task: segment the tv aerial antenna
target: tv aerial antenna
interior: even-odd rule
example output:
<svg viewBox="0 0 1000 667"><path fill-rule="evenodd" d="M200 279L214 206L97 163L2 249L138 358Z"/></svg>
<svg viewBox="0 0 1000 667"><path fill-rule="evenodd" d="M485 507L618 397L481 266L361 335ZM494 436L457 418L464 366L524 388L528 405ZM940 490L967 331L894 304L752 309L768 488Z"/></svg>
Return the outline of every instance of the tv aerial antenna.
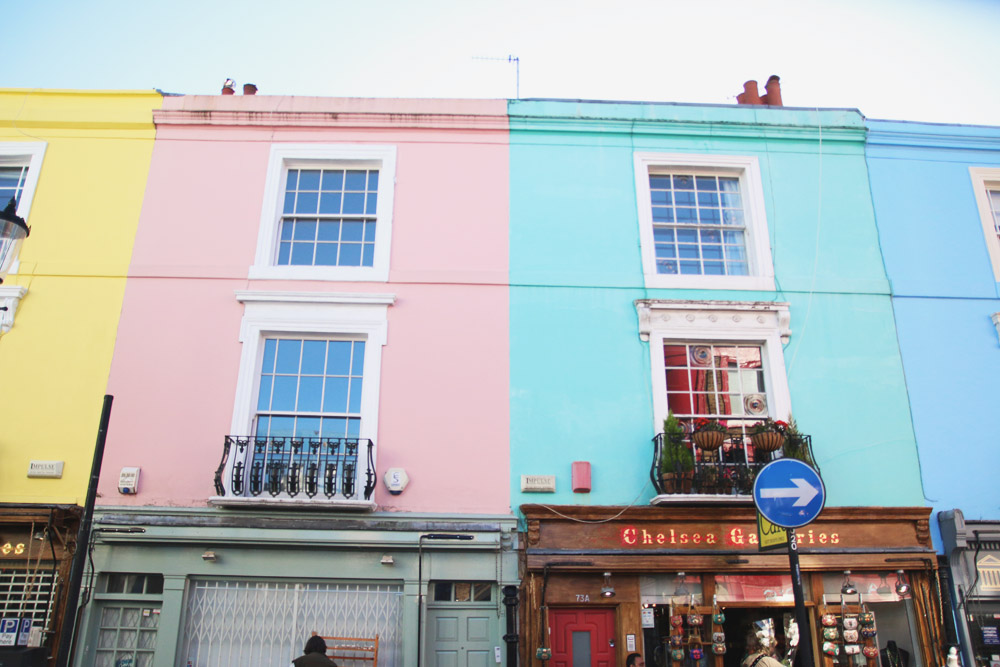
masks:
<svg viewBox="0 0 1000 667"><path fill-rule="evenodd" d="M515 98L520 100L519 91L519 57L514 55L509 55L505 57L474 56L473 59L476 60L486 61L503 62L512 63L515 67Z"/></svg>

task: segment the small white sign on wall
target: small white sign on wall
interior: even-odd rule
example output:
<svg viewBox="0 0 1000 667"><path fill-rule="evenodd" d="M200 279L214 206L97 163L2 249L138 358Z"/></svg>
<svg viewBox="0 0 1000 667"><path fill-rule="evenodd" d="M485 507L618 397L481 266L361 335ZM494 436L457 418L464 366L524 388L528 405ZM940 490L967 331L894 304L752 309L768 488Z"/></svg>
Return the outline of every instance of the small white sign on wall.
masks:
<svg viewBox="0 0 1000 667"><path fill-rule="evenodd" d="M554 475L521 475L521 492L531 492L554 493L556 490L556 479Z"/></svg>
<svg viewBox="0 0 1000 667"><path fill-rule="evenodd" d="M30 460L27 477L32 478L62 478L64 461L50 461Z"/></svg>

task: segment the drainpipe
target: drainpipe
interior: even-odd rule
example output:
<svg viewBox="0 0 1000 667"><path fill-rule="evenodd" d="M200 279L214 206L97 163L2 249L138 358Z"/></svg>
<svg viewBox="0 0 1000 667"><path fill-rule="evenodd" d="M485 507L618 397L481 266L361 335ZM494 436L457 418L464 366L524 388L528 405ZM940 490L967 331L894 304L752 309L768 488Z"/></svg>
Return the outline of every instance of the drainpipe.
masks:
<svg viewBox="0 0 1000 667"><path fill-rule="evenodd" d="M65 609L63 616L61 637L54 667L67 667L71 649L76 637L74 631L77 624L79 595L87 554L98 483L100 475L113 397L105 394L94 453L85 506L78 533L72 562Z"/></svg>
<svg viewBox="0 0 1000 667"><path fill-rule="evenodd" d="M516 608L519 602L518 597L519 594L518 587L513 585L509 585L502 588L503 598L503 603L506 608L506 633L503 637L507 650L507 658L506 663L507 667L517 667L518 655L518 637L516 623Z"/></svg>
<svg viewBox="0 0 1000 667"><path fill-rule="evenodd" d="M422 545L424 539L433 540L444 540L467 541L473 540L474 536L470 534L446 533L429 533L427 534L421 534L418 538L418 622L417 631L418 635L417 658L417 667L421 667L422 655L422 612L424 605L424 598L422 578Z"/></svg>

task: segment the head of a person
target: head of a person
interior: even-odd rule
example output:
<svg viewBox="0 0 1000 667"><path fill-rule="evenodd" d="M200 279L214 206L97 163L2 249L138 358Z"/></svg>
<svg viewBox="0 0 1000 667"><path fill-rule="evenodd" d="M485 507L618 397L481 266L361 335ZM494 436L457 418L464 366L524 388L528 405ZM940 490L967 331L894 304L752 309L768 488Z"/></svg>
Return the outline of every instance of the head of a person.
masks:
<svg viewBox="0 0 1000 667"><path fill-rule="evenodd" d="M327 646L324 639L321 636L315 635L308 639L303 650L304 654L318 653L325 654L327 650Z"/></svg>
<svg viewBox="0 0 1000 667"><path fill-rule="evenodd" d="M638 653L630 653L626 659L626 667L645 667L645 662L643 657Z"/></svg>

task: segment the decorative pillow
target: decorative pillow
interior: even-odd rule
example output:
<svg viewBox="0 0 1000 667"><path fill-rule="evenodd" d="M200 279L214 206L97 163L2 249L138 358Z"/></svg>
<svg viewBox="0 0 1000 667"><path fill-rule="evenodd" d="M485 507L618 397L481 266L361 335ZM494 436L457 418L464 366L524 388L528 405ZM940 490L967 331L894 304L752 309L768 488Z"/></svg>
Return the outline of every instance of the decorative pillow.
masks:
<svg viewBox="0 0 1000 667"><path fill-rule="evenodd" d="M724 642L713 642L712 646L712 650L713 654L718 655L724 655L726 652L726 646ZM722 634L720 633L714 633L717 634Z"/></svg>
<svg viewBox="0 0 1000 667"><path fill-rule="evenodd" d="M823 639L829 641L836 641L839 637L839 633L836 627L825 627L823 630Z"/></svg>
<svg viewBox="0 0 1000 667"><path fill-rule="evenodd" d="M837 618L834 614L828 613L821 616L821 624L825 627L836 627L837 623Z"/></svg>
<svg viewBox="0 0 1000 667"><path fill-rule="evenodd" d="M823 643L822 648L823 653L831 657L837 657L839 654L839 645L832 641L827 641Z"/></svg>

